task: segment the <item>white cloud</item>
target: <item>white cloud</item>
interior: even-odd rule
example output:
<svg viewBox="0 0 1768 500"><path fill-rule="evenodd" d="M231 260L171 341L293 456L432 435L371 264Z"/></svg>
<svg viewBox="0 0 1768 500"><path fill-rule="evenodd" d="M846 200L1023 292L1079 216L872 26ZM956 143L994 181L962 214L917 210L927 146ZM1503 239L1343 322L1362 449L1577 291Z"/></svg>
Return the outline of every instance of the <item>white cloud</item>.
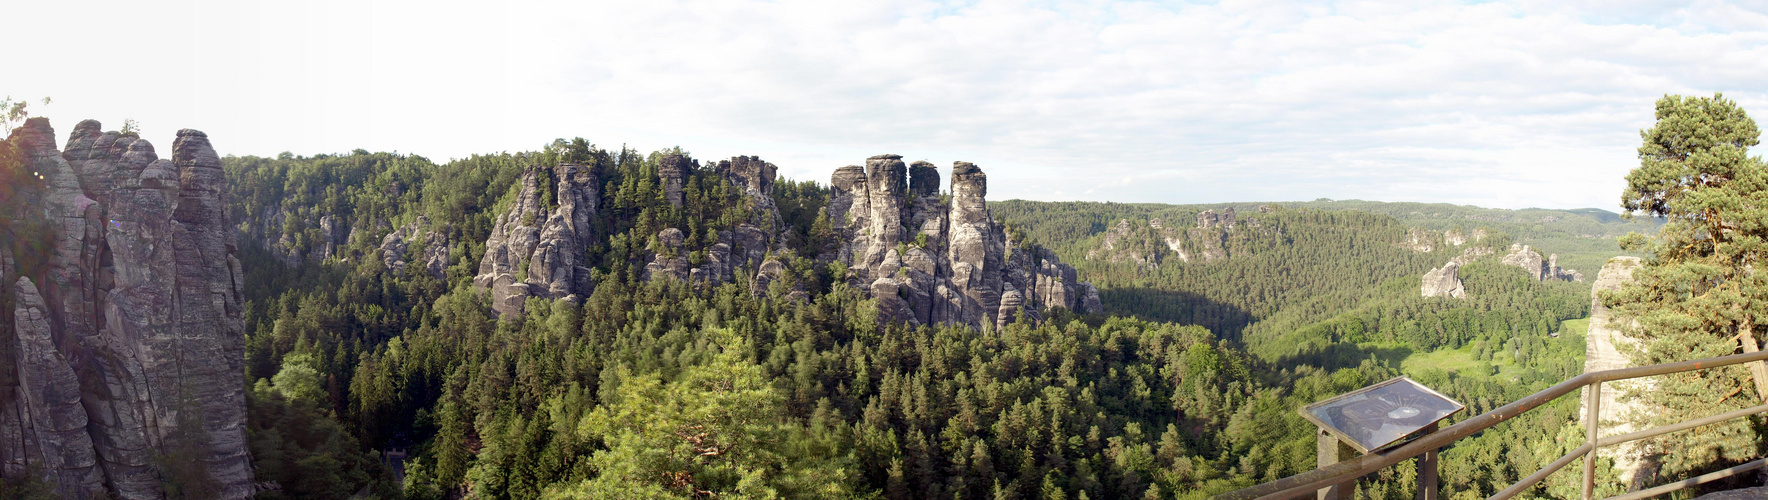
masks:
<svg viewBox="0 0 1768 500"><path fill-rule="evenodd" d="M791 177L824 180L832 169L884 151L936 162L975 161L991 173L993 197L1190 203L1330 197L1508 206L1613 207L1654 100L1665 93L1708 94L1717 90L1768 117L1768 10L1759 2L1429 2L1417 4L1226 1L1210 4L982 1L954 4L912 1L844 2L785 0L775 2L457 3L412 2L196 3L171 6L143 2L31 3L15 16L14 39L33 41L13 50L0 89L17 97L53 95L58 101L44 110L65 132L78 118L139 119L148 138L164 141L180 126L205 129L224 152L255 155L397 149L438 159L536 147L554 137L584 136L606 147L659 148L680 145L707 159L746 153L774 161Z"/></svg>

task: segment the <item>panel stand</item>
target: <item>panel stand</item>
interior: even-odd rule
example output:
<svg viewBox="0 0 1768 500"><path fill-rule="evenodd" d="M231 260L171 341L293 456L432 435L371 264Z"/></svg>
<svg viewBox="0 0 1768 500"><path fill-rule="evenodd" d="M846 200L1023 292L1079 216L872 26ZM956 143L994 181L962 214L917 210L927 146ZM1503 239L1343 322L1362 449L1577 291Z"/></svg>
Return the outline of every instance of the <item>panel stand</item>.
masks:
<svg viewBox="0 0 1768 500"><path fill-rule="evenodd" d="M1439 476L1437 450L1431 450L1415 458L1417 483L1415 498L1419 500L1438 500ZM1323 468L1337 463L1354 455L1356 451L1323 428L1317 428L1317 468ZM1354 490L1355 480L1322 488L1317 491L1316 500L1339 500L1350 497ZM1435 432L1440 424L1433 423L1421 429L1420 434L1425 435Z"/></svg>
<svg viewBox="0 0 1768 500"><path fill-rule="evenodd" d="M1415 499L1420 500L1438 500L1438 450L1432 449L1419 456L1415 461L1417 469L1417 489ZM1424 436L1438 431L1438 423L1433 423L1419 431Z"/></svg>
<svg viewBox="0 0 1768 500"><path fill-rule="evenodd" d="M1317 468L1323 468L1337 463L1355 453L1353 449L1343 443L1335 436L1323 428L1317 428L1317 435ZM1330 486L1317 490L1317 500L1339 500L1349 497L1354 490L1354 480Z"/></svg>

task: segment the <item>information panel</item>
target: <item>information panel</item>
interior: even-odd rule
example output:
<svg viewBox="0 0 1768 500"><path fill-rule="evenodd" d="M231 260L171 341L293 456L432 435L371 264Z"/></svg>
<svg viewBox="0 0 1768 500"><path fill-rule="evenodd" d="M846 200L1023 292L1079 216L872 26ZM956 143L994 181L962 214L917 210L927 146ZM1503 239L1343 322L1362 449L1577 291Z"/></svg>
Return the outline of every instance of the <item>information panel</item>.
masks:
<svg viewBox="0 0 1768 500"><path fill-rule="evenodd" d="M1463 405L1406 377L1402 376L1301 408L1304 417L1325 429L1361 452L1366 453L1388 446L1463 409Z"/></svg>

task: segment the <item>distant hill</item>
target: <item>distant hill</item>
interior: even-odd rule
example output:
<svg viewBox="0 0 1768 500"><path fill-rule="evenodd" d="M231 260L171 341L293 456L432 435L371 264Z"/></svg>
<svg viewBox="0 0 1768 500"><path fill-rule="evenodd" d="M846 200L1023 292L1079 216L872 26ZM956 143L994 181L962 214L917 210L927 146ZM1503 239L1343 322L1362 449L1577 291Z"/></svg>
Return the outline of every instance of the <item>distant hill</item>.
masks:
<svg viewBox="0 0 1768 500"><path fill-rule="evenodd" d="M1511 236L1516 242L1539 249L1543 255L1558 254L1560 266L1593 275L1608 258L1619 255L1640 255L1621 252L1615 239L1631 232L1654 234L1663 223L1649 218L1623 219L1620 214L1596 208L1568 209L1499 209L1441 203L1359 201L1322 199L1304 202L1245 202L1183 205L1148 203L1000 201L989 204L1001 218L1019 225L1034 242L1056 248L1064 259L1080 259L1082 255L1061 253L1060 249L1067 243L1101 234L1120 219L1159 219L1175 221L1194 221L1197 214L1210 210L1221 212L1230 207L1243 214L1257 212L1263 205L1320 210L1351 210L1391 216L1406 225L1441 231L1458 228L1467 231L1481 228Z"/></svg>
<svg viewBox="0 0 1768 500"><path fill-rule="evenodd" d="M1407 223L1430 229L1443 230L1459 226L1470 228L1484 227L1513 236L1517 242L1559 255L1561 266L1581 271L1591 276L1611 257L1619 255L1642 255L1620 252L1615 239L1631 232L1654 234L1662 224L1660 220L1639 217L1629 221L1617 213L1595 208L1567 209L1498 209L1440 203L1393 202L1320 199L1309 202L1282 202L1273 204L1289 207L1334 210L1356 210L1389 215Z"/></svg>

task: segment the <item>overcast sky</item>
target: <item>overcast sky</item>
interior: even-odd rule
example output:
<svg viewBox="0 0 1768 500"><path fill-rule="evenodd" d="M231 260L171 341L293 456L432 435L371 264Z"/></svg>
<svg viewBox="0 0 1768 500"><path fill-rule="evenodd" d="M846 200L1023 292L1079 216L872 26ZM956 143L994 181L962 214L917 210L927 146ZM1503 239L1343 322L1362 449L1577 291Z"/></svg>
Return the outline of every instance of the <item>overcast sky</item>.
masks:
<svg viewBox="0 0 1768 500"><path fill-rule="evenodd" d="M419 154L438 161L480 153L537 149L555 137L583 137L610 149L626 144L644 151L680 145L702 160L752 154L777 164L784 176L826 182L832 170L886 152L947 167L955 160L975 162L991 175L990 198L1186 203L1335 199L1440 202L1496 207L1615 208L1643 128L1651 126L1654 101L1665 94L1726 95L1760 118L1768 111L1768 2L1536 1L1458 2L1036 2L788 1L768 2L404 2L355 0L284 2L29 1L9 6L0 93L17 98L54 97L53 105L32 108L65 135L80 118L96 118L113 130L132 117L164 152L178 128L204 129L223 155L333 154L358 149Z"/></svg>

